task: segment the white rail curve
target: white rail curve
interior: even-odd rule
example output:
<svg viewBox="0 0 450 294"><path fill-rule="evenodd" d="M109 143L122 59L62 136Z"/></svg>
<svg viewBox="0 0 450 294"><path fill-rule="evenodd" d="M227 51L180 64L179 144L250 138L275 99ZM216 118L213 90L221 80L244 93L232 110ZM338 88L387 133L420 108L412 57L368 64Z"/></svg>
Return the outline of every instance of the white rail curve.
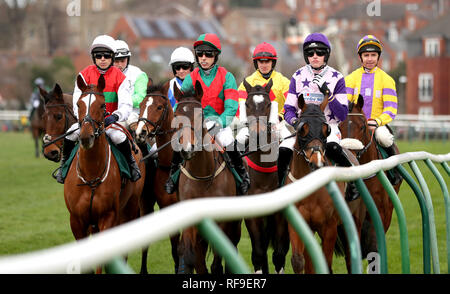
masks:
<svg viewBox="0 0 450 294"><path fill-rule="evenodd" d="M384 160L375 160L367 164L351 167L324 167L293 183L271 192L255 195L231 198L223 197L206 198L184 201L133 221L94 235L88 238L47 249L21 254L8 256L0 258L0 273L22 273L33 274L82 272L93 268L100 264L104 264L116 257L138 249L165 238L187 227L195 225L205 218L210 218L217 221L230 220L267 215L283 209L290 204L301 200L331 181L346 181L369 176L374 174L380 170L390 169L398 165L412 161L429 159L438 163L450 161L450 154L436 155L425 152L410 152L391 157Z"/></svg>

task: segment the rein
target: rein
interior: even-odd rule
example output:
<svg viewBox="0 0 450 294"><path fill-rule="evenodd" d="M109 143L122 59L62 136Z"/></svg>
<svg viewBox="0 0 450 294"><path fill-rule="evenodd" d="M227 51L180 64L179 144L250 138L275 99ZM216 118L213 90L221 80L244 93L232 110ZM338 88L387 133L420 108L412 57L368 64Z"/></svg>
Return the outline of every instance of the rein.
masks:
<svg viewBox="0 0 450 294"><path fill-rule="evenodd" d="M356 156L358 160L359 160L362 155L368 150L371 145L373 141L374 135L375 132L373 131L370 135L370 139L368 143L360 150L356 152ZM366 135L365 128L366 130L365 118L364 120L364 115L360 113L349 113L348 116L357 116L361 117L364 121L364 132L363 130L364 136ZM351 138L350 135L351 134L350 129L351 125L351 121L349 119L348 128L348 133L350 138ZM355 139L357 138L352 138Z"/></svg>

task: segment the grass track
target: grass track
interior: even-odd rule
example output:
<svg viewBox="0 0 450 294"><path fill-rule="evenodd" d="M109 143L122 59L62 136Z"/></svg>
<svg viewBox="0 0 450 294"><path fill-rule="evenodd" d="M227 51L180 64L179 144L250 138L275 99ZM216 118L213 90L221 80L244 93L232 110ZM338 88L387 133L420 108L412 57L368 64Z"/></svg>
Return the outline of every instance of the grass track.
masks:
<svg viewBox="0 0 450 294"><path fill-rule="evenodd" d="M18 254L51 247L74 241L69 224L69 215L64 202L63 193L63 186L59 184L51 177L51 173L58 165L42 158L34 159L33 144L30 133L0 133L0 255ZM404 182L399 195L407 218L412 273L423 273L422 256L422 234L420 209L412 191ZM434 212L436 220L441 273L447 273L447 264L444 202L440 188L434 177L423 162L417 162L426 180L433 199ZM157 273L162 274L173 273L173 264L170 252L170 243L168 238L150 245L148 264L150 273ZM387 235L389 273L401 273L401 262L399 232L397 219L394 212L392 223ZM406 142L398 142L401 152L424 151L435 154L444 154L450 152L450 143L441 141L421 142ZM251 267L251 244L245 227L243 227L241 240L238 247L240 253ZM129 263L134 270L138 273L140 265L140 252L130 252ZM334 257L333 267L334 273L346 273L344 259ZM438 169L446 181L447 187L450 186L450 177L446 175L441 166L437 165ZM286 264L286 273L292 273L289 251ZM403 166L413 175L408 165ZM212 254L209 254L209 260L212 261ZM271 258L271 250L269 250L269 261ZM269 271L274 272L272 264ZM367 265L366 261L363 266Z"/></svg>

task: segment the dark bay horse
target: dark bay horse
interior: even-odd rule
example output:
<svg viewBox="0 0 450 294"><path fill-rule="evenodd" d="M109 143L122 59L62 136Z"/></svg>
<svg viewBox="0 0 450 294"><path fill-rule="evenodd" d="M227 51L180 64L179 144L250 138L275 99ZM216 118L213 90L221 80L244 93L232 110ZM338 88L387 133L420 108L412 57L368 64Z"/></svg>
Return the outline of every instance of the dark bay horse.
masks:
<svg viewBox="0 0 450 294"><path fill-rule="evenodd" d="M195 87L195 94L189 93L181 94L177 87L174 87L174 95L178 102L175 113L175 118L183 123L177 130L176 136L181 155L185 162L181 169L177 194L179 201L198 198L217 196L234 197L237 193L236 183L233 175L220 154L220 147L216 148L213 138L207 132L204 122L201 100L203 96L202 85L197 81ZM183 267L184 273L191 273L195 271L200 274L208 273L205 260L208 244L199 234L197 228L191 226L182 232L181 241L179 245L180 271ZM241 220L236 221L224 222L218 224L233 244L237 246L241 233ZM210 269L213 274L223 274L222 258L214 252L214 259Z"/></svg>
<svg viewBox="0 0 450 294"><path fill-rule="evenodd" d="M64 94L63 93L58 83L56 83L52 91L48 92L40 88L41 95L44 99L45 104L43 118L45 134L43 139L44 143L52 141L65 133L71 125L77 121L77 119L73 112L73 106L72 95ZM59 162L61 159L63 144L63 137L61 139L43 148L44 157L52 161Z"/></svg>
<svg viewBox="0 0 450 294"><path fill-rule="evenodd" d="M42 117L44 113L44 104L42 100L43 99L40 99L38 108L34 110L33 114L30 118L30 123L31 133L34 141L35 149L35 157L39 159L40 153L39 142L40 142L42 137L43 137L45 130L44 122L42 119ZM39 89L41 90L40 86Z"/></svg>
<svg viewBox="0 0 450 294"><path fill-rule="evenodd" d="M105 98L102 94L106 83L102 74L99 79L97 85L86 85L80 74L77 78L77 84L82 93L77 103L80 128L79 141L80 146L73 160L64 183L64 194L66 205L70 214L70 223L73 234L77 241L93 233L100 232L139 217L139 198L142 192L145 178L145 170L143 162L139 164L142 177L136 183L121 177L119 167L116 159L107 140L104 126L105 106ZM134 155L137 163L142 157L140 149L138 153ZM101 273L101 268L96 271Z"/></svg>
<svg viewBox="0 0 450 294"><path fill-rule="evenodd" d="M168 194L164 188L164 184L167 180L169 176L170 165L172 158L173 150L171 144L165 144L171 141L175 129L171 128L171 123L174 117L173 111L167 96L168 83L167 87L155 86L149 87L147 95L140 105L140 114L138 124L136 130L136 141L141 144L147 142L149 138L155 141L158 147L165 146L158 153L156 168L147 174L146 187L148 182L151 188L145 190L142 198L145 200L145 209L146 213L150 213L154 211L154 206L156 202L161 209L177 202L177 198L176 193ZM179 264L178 252L177 250L180 237L180 234L176 234L170 237L172 249L172 255L175 265L175 273L177 272ZM146 265L146 257L143 256L142 264Z"/></svg>
<svg viewBox="0 0 450 294"><path fill-rule="evenodd" d="M306 104L301 94L298 104L301 110L300 123L296 130L296 141L294 147L294 154L290 164L290 171L286 179L286 185L307 175L318 168L332 164L325 153L326 140L330 132L329 126L323 113L328 101L327 96L320 106L313 104ZM325 187L321 188L306 198L296 203L296 206L313 232L317 232L322 241L322 248L324 255L329 267L330 273L332 272L332 262L335 245L338 235L337 229L340 222L340 219L332 200ZM291 261L293 269L295 273L313 273L312 261L308 254L304 255L305 250L305 246L291 225L289 225L289 232L292 249L292 257ZM344 196L344 183L338 182L341 192Z"/></svg>
<svg viewBox="0 0 450 294"><path fill-rule="evenodd" d="M250 138L249 147L250 153L245 158L249 167L249 175L252 183L248 192L251 195L273 191L278 188L277 158L278 142L278 138L272 135L270 118L274 116L278 122L278 107L273 107L269 95L273 83L271 79L268 84L264 86L259 86L252 87L244 78L244 85L248 96L245 103L245 109L239 110L245 112ZM279 213L265 217L258 217L245 219L245 223L251 240L252 248L252 262L256 273L269 274L267 252L270 242L274 249L272 259L277 273L284 273L285 259L289 249L289 236L287 228L287 220Z"/></svg>
<svg viewBox="0 0 450 294"><path fill-rule="evenodd" d="M347 138L341 141L341 145L346 148L354 151L361 165L371 161L382 158L375 141L374 134L370 132L366 117L363 111L364 99L360 94L357 103L350 103L349 108L349 113L346 120L340 123L339 127L343 138ZM391 223L393 205L388 194L376 176L375 175L363 180L367 187L378 209L384 228L386 233ZM361 243L362 255L365 258L369 252L377 252L377 247L375 231L369 214L367 213L363 224L363 228L361 234ZM402 180L398 184L393 186L398 194ZM395 147L398 153L398 148Z"/></svg>

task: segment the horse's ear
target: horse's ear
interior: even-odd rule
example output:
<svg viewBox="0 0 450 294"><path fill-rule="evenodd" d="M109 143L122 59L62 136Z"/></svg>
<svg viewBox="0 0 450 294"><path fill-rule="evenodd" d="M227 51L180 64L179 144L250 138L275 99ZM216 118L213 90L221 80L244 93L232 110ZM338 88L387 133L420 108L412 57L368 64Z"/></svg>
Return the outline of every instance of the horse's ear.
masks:
<svg viewBox="0 0 450 294"><path fill-rule="evenodd" d="M98 80L97 85L97 89L100 91L98 92L103 92L103 91L105 87L105 79L103 74L101 74Z"/></svg>
<svg viewBox="0 0 450 294"><path fill-rule="evenodd" d="M77 77L77 85L79 89L83 92L86 90L87 86L82 76L79 74Z"/></svg>
<svg viewBox="0 0 450 294"><path fill-rule="evenodd" d="M173 88L174 94L173 92L175 99L176 97L176 101L180 101L181 98L183 94L179 88L175 85Z"/></svg>
<svg viewBox="0 0 450 294"><path fill-rule="evenodd" d="M273 85L273 81L272 78L271 78L265 87L265 91L268 93L270 93L271 89Z"/></svg>
<svg viewBox="0 0 450 294"><path fill-rule="evenodd" d="M324 99L320 105L320 109L321 109L323 113L328 103L328 95L327 95L323 97L325 98Z"/></svg>
<svg viewBox="0 0 450 294"><path fill-rule="evenodd" d="M247 82L245 78L244 77L243 84L245 88L247 93L250 93L252 88L252 86Z"/></svg>
<svg viewBox="0 0 450 294"><path fill-rule="evenodd" d="M168 91L170 87L170 80L169 80L163 85L162 90L161 88L163 94L168 95Z"/></svg>
<svg viewBox="0 0 450 294"><path fill-rule="evenodd" d="M195 95L197 99L197 100L201 101L201 100L203 96L203 91L201 83L197 80L195 84Z"/></svg>
<svg viewBox="0 0 450 294"><path fill-rule="evenodd" d="M306 104L302 93L298 98L298 106L302 111L303 113L303 108L304 108Z"/></svg>
<svg viewBox="0 0 450 294"><path fill-rule="evenodd" d="M53 90L54 94L56 95L58 99L63 99L63 93L61 88L59 84L57 83L56 83Z"/></svg>
<svg viewBox="0 0 450 294"><path fill-rule="evenodd" d="M47 103L49 100L48 96L48 92L44 89L39 86L38 87L39 91L41 96L42 97L44 98L44 102Z"/></svg>
<svg viewBox="0 0 450 294"><path fill-rule="evenodd" d="M361 109L363 108L364 104L364 99L362 95L360 93L357 101L357 107Z"/></svg>

